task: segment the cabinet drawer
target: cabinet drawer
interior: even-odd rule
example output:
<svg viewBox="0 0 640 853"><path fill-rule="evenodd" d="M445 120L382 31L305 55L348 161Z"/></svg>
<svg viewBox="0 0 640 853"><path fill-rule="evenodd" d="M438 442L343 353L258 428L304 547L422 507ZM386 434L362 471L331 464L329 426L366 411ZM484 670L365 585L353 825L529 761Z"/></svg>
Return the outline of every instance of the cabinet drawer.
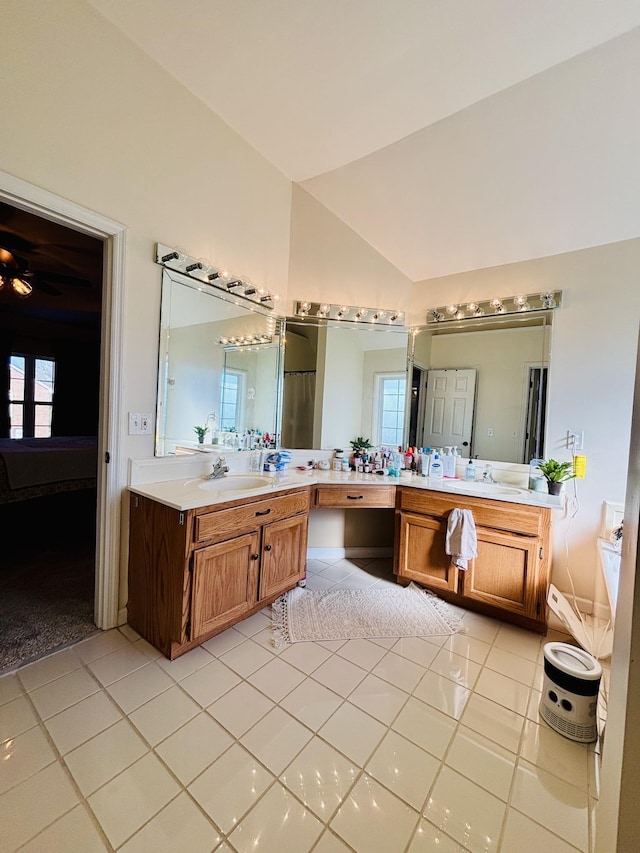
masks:
<svg viewBox="0 0 640 853"><path fill-rule="evenodd" d="M323 508L393 508L395 504L395 497L396 487L392 485L373 485L356 483L352 485L319 485L316 489L315 507Z"/></svg>
<svg viewBox="0 0 640 853"><path fill-rule="evenodd" d="M195 518L194 531L195 542L220 541L255 530L267 523L309 511L309 490L305 489L282 497L263 499L234 508L209 512Z"/></svg>
<svg viewBox="0 0 640 853"><path fill-rule="evenodd" d="M501 501L471 497L466 495L444 494L431 491L406 488L400 488L400 509L428 515L435 518L446 518L452 510L457 507L472 510L476 526L505 530L532 536L540 535L544 527L544 520L551 513L548 509Z"/></svg>

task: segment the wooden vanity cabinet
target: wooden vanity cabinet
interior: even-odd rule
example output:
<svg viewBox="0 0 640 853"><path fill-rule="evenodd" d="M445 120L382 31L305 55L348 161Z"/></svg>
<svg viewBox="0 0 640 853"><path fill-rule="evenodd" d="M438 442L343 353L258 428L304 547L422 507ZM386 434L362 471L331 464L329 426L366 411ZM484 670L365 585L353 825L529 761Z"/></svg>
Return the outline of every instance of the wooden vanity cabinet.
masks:
<svg viewBox="0 0 640 853"><path fill-rule="evenodd" d="M320 484L315 487L314 508L343 508L347 509L362 508L391 508L395 507L396 485L380 483L381 478L371 475L372 482L361 484L356 482L347 484Z"/></svg>
<svg viewBox="0 0 640 853"><path fill-rule="evenodd" d="M546 599L549 575L551 510L547 508L465 496L446 495L425 490L400 488L396 516L396 535L394 569L401 584L412 580L432 589L444 598L463 607L476 610L544 633L546 629ZM467 570L461 570L452 565L450 556L445 553L445 538L449 513L456 507L471 510L474 516L477 538L477 557L469 561Z"/></svg>
<svg viewBox="0 0 640 853"><path fill-rule="evenodd" d="M309 487L279 493L268 499L264 496L181 512L142 496L132 495L130 507L129 583L128 623L171 660L269 604L282 593L294 587L305 575L309 498Z"/></svg>

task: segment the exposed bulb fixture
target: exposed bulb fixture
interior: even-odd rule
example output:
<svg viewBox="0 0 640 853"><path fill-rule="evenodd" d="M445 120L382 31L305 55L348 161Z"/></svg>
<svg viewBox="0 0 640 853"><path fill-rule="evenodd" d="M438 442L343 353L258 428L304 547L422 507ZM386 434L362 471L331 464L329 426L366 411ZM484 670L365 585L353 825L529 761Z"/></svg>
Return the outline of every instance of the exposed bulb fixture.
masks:
<svg viewBox="0 0 640 853"><path fill-rule="evenodd" d="M300 317L312 317L328 321L340 321L344 323L358 322L365 320L372 325L385 326L402 326L404 319L404 311L385 309L379 307L349 306L342 304L335 304L307 301L299 301L294 303L294 313ZM279 297L273 296L274 301Z"/></svg>
<svg viewBox="0 0 640 853"><path fill-rule="evenodd" d="M29 280L32 275L28 270L27 263L6 249L0 247L0 290L3 290L6 285L8 292L12 292L22 298L28 297L33 291L33 287Z"/></svg>
<svg viewBox="0 0 640 853"><path fill-rule="evenodd" d="M428 324L455 321L468 321L487 316L497 320L496 315L505 316L547 310L560 307L562 300L562 291L550 291L537 294L520 294L508 297L497 297L489 300L469 302L466 306L456 306L456 312L452 313L453 304L432 308L427 311L426 320Z"/></svg>
<svg viewBox="0 0 640 853"><path fill-rule="evenodd" d="M550 309L555 307L556 303L553 292L544 292L539 295L544 307Z"/></svg>

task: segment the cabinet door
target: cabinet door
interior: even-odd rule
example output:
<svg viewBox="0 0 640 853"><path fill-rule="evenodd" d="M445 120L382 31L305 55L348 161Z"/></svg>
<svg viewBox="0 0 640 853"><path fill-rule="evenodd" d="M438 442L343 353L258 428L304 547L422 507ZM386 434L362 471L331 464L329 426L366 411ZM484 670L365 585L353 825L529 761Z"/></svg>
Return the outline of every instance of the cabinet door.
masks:
<svg viewBox="0 0 640 853"><path fill-rule="evenodd" d="M477 538L478 556L469 562L469 569L462 573L462 592L465 597L486 603L514 613L536 618L536 590L540 543L537 537L529 537L496 530L477 528Z"/></svg>
<svg viewBox="0 0 640 853"><path fill-rule="evenodd" d="M458 569L451 564L451 557L445 553L446 522L427 516L402 512L400 516L400 524L398 558L398 576L411 579L435 589L448 590L456 593L458 584Z"/></svg>
<svg viewBox="0 0 640 853"><path fill-rule="evenodd" d="M305 572L308 516L302 515L272 523L263 527L262 558L260 574L259 598L264 599L283 592L293 587L297 581L304 577Z"/></svg>
<svg viewBox="0 0 640 853"><path fill-rule="evenodd" d="M246 535L201 549L194 552L191 613L191 639L195 639L248 612L257 600L257 587L259 552L259 535L255 533Z"/></svg>

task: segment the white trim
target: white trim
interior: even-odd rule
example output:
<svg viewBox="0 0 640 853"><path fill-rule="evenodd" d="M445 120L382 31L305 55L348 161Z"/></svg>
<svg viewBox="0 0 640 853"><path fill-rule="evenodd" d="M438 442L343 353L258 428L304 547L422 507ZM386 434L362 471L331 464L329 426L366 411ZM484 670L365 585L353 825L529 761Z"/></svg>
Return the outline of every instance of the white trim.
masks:
<svg viewBox="0 0 640 853"><path fill-rule="evenodd" d="M121 369L124 349L122 337L123 321L126 229L123 225L0 170L0 200L22 210L103 240L105 250L104 254L100 396L100 421L98 433L98 459L103 463L98 466L96 576L94 619L99 628L115 627L120 618L118 607L120 548L120 456L118 427L120 422L121 402ZM110 453L110 464L104 464L105 452Z"/></svg>

